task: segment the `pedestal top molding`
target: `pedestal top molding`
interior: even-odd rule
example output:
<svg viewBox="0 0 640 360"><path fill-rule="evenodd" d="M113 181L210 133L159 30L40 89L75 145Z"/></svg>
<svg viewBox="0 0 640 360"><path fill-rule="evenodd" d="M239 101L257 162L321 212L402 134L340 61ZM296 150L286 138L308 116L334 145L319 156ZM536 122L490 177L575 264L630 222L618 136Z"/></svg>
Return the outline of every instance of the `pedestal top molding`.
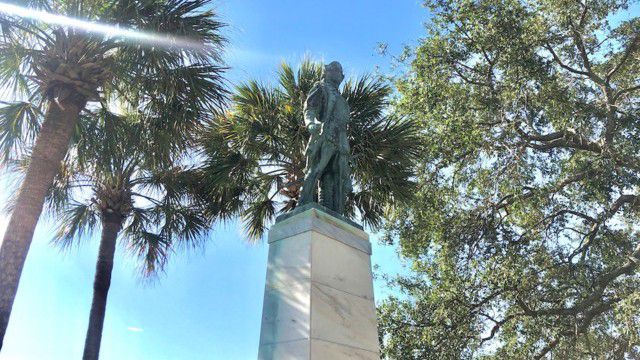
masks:
<svg viewBox="0 0 640 360"><path fill-rule="evenodd" d="M371 245L368 239L368 234L364 232L361 226L332 211L327 209L316 203L311 203L297 209L290 214L278 217L275 224L269 231L268 242L271 243L302 233L309 231L315 231L370 255L371 255Z"/></svg>

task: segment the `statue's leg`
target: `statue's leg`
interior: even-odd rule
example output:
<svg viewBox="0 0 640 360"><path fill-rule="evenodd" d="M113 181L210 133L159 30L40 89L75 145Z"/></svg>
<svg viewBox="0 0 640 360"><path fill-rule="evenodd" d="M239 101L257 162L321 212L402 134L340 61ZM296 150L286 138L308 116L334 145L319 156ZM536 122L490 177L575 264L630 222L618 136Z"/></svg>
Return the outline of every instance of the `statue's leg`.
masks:
<svg viewBox="0 0 640 360"><path fill-rule="evenodd" d="M334 210L340 214L344 214L343 197L341 175L339 166L340 162L340 155L337 151L333 162L334 182L334 201L333 199L334 206Z"/></svg>
<svg viewBox="0 0 640 360"><path fill-rule="evenodd" d="M339 174L336 173L335 168L336 158L335 154L332 155L326 170L320 179L321 187L320 186L321 192L320 203L324 206L330 209L335 210L336 204L335 200L336 198L336 193L337 189L336 185L339 181Z"/></svg>
<svg viewBox="0 0 640 360"><path fill-rule="evenodd" d="M310 202L313 202L317 184L317 171L313 169L309 170L305 176L299 200L299 206Z"/></svg>
<svg viewBox="0 0 640 360"><path fill-rule="evenodd" d="M331 171L326 171L320 178L320 184L319 203L324 206L330 209L333 209L333 204L334 190L331 185L334 181L334 175Z"/></svg>
<svg viewBox="0 0 640 360"><path fill-rule="evenodd" d="M347 197L352 189L351 183L349 161L348 163L349 158L348 154L338 153L336 157L335 164L336 167L335 172L337 174L336 185L336 208L340 213L344 213Z"/></svg>
<svg viewBox="0 0 640 360"><path fill-rule="evenodd" d="M314 197L317 187L318 178L324 171L332 155L332 151L331 147L324 144L322 144L318 152L320 154L315 157L316 161L314 166L312 162L311 165L307 167L308 171L305 177L301 193L299 204L302 205L314 201Z"/></svg>
<svg viewBox="0 0 640 360"><path fill-rule="evenodd" d="M322 166L322 170L320 174L320 187L322 194L319 203L333 210L334 206L331 200L332 198L333 190L331 186L331 179L336 175L332 173L331 163L335 153L335 147L330 143L324 143L321 153L321 159L318 164Z"/></svg>
<svg viewBox="0 0 640 360"><path fill-rule="evenodd" d="M298 204L301 205L314 201L314 196L316 191L318 174L316 166L313 165L316 163L319 156L319 152L317 149L307 156L307 161L305 169L305 174L301 190L299 199Z"/></svg>

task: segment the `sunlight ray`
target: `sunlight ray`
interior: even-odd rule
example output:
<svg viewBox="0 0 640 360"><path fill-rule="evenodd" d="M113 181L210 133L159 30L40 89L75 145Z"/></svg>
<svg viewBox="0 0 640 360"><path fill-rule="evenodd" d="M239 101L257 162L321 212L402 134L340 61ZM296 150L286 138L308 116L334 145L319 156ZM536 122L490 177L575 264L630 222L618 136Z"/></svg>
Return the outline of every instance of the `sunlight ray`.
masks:
<svg viewBox="0 0 640 360"><path fill-rule="evenodd" d="M178 48L188 50L202 51L206 49L206 45L202 43L185 38L161 34L145 32L127 28L123 28L116 25L103 24L99 23L82 20L61 15L0 2L0 12L11 16L15 16L37 20L50 24L79 29L88 32L102 34L108 37L118 37L149 46L158 46L167 48Z"/></svg>

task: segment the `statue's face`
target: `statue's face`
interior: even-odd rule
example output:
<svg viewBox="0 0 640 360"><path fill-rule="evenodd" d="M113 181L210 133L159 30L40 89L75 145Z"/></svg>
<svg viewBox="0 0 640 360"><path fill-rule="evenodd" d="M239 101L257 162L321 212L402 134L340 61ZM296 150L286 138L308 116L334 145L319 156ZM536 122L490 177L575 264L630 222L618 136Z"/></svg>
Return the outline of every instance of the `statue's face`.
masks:
<svg viewBox="0 0 640 360"><path fill-rule="evenodd" d="M337 66L332 66L325 69L325 79L330 82L335 84L338 85L343 81L344 77L344 75L341 68Z"/></svg>

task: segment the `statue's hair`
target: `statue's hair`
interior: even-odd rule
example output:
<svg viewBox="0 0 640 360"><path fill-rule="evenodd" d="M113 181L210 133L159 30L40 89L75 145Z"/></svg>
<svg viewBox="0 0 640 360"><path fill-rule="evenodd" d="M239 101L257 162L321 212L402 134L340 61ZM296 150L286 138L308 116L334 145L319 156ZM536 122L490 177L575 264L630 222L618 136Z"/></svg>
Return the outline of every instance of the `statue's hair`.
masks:
<svg viewBox="0 0 640 360"><path fill-rule="evenodd" d="M325 66L325 72L329 71L330 70L339 70L342 72L343 69L342 68L341 64L337 61L332 61L332 62L326 65Z"/></svg>

